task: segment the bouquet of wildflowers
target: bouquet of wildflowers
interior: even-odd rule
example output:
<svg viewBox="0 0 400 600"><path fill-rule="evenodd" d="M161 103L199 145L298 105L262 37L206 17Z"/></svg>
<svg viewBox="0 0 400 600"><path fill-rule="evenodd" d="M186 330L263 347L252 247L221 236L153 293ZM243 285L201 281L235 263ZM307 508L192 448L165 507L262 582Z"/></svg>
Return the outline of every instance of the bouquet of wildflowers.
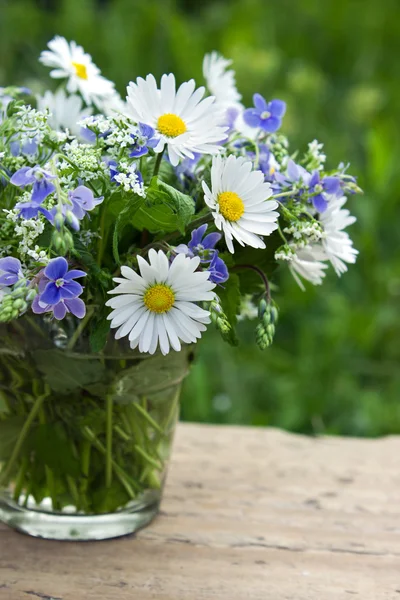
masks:
<svg viewBox="0 0 400 600"><path fill-rule="evenodd" d="M347 195L361 191L343 163L336 168L326 167L322 144L314 140L303 153L290 149L288 139L280 132L286 109L285 101L254 95L252 107L244 108L229 61L216 53L206 55L203 66L206 87L197 87L194 79L177 85L173 74L163 75L159 83L152 74L129 83L126 99L122 99L80 46L56 36L39 60L51 69L50 75L62 83L58 89L34 98L25 88L4 88L0 96L0 322L16 335L24 320L52 324L64 333L64 346L72 352L79 336L87 336L92 352L101 353L111 338L129 343L132 353L165 355L197 341L210 324L218 328L226 342L237 344L235 326L239 315L259 314L254 338L261 350L272 344L278 312L268 281L287 266L300 286L321 284L331 264L339 277L358 255L346 230L355 220L345 207ZM41 370L51 388L51 380L42 359Z"/></svg>

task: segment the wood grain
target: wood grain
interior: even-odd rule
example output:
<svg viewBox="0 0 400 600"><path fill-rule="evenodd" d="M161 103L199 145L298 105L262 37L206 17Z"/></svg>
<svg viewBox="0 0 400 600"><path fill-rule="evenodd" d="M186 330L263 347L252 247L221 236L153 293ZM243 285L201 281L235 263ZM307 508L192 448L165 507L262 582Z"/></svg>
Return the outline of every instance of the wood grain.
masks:
<svg viewBox="0 0 400 600"><path fill-rule="evenodd" d="M133 536L113 541L90 543L63 543L38 540L16 533L0 525L0 600L6 600L226 600L335 600L357 598L361 600L400 600L400 437L371 440L328 438L311 439L270 429L208 426L181 424L178 429L174 454L160 516L146 529Z"/></svg>

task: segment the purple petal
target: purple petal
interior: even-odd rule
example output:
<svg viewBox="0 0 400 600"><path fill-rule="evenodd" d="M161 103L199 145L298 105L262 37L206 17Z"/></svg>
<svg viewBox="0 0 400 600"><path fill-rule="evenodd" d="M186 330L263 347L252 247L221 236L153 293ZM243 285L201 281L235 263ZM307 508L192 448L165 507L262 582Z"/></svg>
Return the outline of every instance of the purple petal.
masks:
<svg viewBox="0 0 400 600"><path fill-rule="evenodd" d="M260 125L264 131L269 132L267 133L272 133L276 131L280 128L281 124L281 119L280 119L276 117L272 116L266 119L260 119L261 122Z"/></svg>
<svg viewBox="0 0 400 600"><path fill-rule="evenodd" d="M135 158L139 158L148 154L148 150L146 146L143 146L139 147L132 149L129 155L129 157Z"/></svg>
<svg viewBox="0 0 400 600"><path fill-rule="evenodd" d="M275 117L277 117L281 119L284 115L286 111L286 104L283 100L273 99L268 105L268 109L271 114Z"/></svg>
<svg viewBox="0 0 400 600"><path fill-rule="evenodd" d="M51 310L51 306L41 302L40 297L38 294L34 299L31 306L33 313L38 314L42 314Z"/></svg>
<svg viewBox="0 0 400 600"><path fill-rule="evenodd" d="M328 203L322 194L313 197L312 200L314 206L316 210L320 213L324 212L327 209Z"/></svg>
<svg viewBox="0 0 400 600"><path fill-rule="evenodd" d="M64 302L70 312L78 318L82 319L85 316L86 312L86 308L84 302L79 298L75 298L73 299L66 299Z"/></svg>
<svg viewBox="0 0 400 600"><path fill-rule="evenodd" d="M65 281L65 282L59 289L61 294L61 298L65 299L70 298L74 298L81 294L83 290L83 287L77 282L73 280L69 281Z"/></svg>
<svg viewBox="0 0 400 600"><path fill-rule="evenodd" d="M243 113L243 118L246 124L250 126L250 127L257 128L261 126L262 121L260 118L259 114L256 110L252 109L246 109Z"/></svg>
<svg viewBox="0 0 400 600"><path fill-rule="evenodd" d="M40 294L43 293L43 292L46 287L46 285L51 281L44 275L40 278L38 286L39 292Z"/></svg>
<svg viewBox="0 0 400 600"><path fill-rule="evenodd" d="M21 264L19 260L13 257L6 257L1 259L0 260L0 270L4 271L18 275L21 271Z"/></svg>
<svg viewBox="0 0 400 600"><path fill-rule="evenodd" d="M322 183L324 189L327 193L332 194L336 194L339 192L340 188L340 182L338 178L330 176L328 176L323 178Z"/></svg>
<svg viewBox="0 0 400 600"><path fill-rule="evenodd" d="M61 301L56 304L53 308L53 312L54 316L57 320L62 320L65 316L67 312L67 309L64 303L64 302Z"/></svg>
<svg viewBox="0 0 400 600"><path fill-rule="evenodd" d="M264 97L257 93L253 95L253 102L257 112L263 112L267 110L268 110L268 105Z"/></svg>
<svg viewBox="0 0 400 600"><path fill-rule="evenodd" d="M68 270L68 264L67 260L63 257L58 257L51 260L46 267L44 271L45 276L54 281L64 278Z"/></svg>
<svg viewBox="0 0 400 600"><path fill-rule="evenodd" d="M91 210L95 204L93 204L94 198L93 192L85 186L81 185L71 192L69 192L69 197L77 201L81 206L87 210Z"/></svg>
<svg viewBox="0 0 400 600"><path fill-rule="evenodd" d="M23 167L13 174L10 180L11 183L19 187L23 187L32 183L35 181L34 170L30 167Z"/></svg>
<svg viewBox="0 0 400 600"><path fill-rule="evenodd" d="M287 165L287 173L291 181L296 181L298 180L300 176L299 169L295 162L291 159L289 159Z"/></svg>
<svg viewBox="0 0 400 600"><path fill-rule="evenodd" d="M191 235L191 239L188 245L190 249L192 249L200 244L201 244L204 235L208 227L208 224L204 224L199 227L198 228L193 230Z"/></svg>
<svg viewBox="0 0 400 600"><path fill-rule="evenodd" d="M205 249L213 249L217 243L218 243L222 236L218 233L217 232L214 232L209 234L204 238L202 244Z"/></svg>
<svg viewBox="0 0 400 600"><path fill-rule="evenodd" d="M55 186L50 182L45 179L40 179L42 180L37 181L33 184L32 197L32 202L39 204L47 197L53 192L55 191Z"/></svg>
<svg viewBox="0 0 400 600"><path fill-rule="evenodd" d="M310 179L309 180L308 185L311 189L312 188L320 182L320 175L318 171L317 170L313 172Z"/></svg>
<svg viewBox="0 0 400 600"><path fill-rule="evenodd" d="M57 285L51 280L46 286L43 292L40 296L40 301L44 304L54 305L61 301L61 288L57 287Z"/></svg>
<svg viewBox="0 0 400 600"><path fill-rule="evenodd" d="M69 281L76 278L82 277L87 275L84 271L80 270L70 270L70 271L66 273L64 277L63 277L65 281Z"/></svg>
<svg viewBox="0 0 400 600"><path fill-rule="evenodd" d="M11 273L7 273L0 275L0 285L10 286L16 283L19 279L18 275Z"/></svg>

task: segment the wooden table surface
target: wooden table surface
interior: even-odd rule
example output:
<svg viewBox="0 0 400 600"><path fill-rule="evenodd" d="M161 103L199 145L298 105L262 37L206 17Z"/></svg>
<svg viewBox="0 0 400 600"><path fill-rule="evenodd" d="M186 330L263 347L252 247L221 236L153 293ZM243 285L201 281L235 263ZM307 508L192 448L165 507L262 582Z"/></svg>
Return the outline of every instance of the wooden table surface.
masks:
<svg viewBox="0 0 400 600"><path fill-rule="evenodd" d="M369 440L324 437L312 439L271 429L207 426L181 424L178 429L174 453L161 513L153 523L136 535L111 541L90 543L64 543L33 539L0 526L0 600L203 600L335 600L357 598L361 600L400 599L400 437Z"/></svg>

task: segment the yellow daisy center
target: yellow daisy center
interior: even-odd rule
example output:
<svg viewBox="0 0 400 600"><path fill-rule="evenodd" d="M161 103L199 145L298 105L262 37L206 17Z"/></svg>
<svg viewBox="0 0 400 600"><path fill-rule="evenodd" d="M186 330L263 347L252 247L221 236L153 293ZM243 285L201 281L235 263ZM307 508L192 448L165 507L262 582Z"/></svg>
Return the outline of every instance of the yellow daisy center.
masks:
<svg viewBox="0 0 400 600"><path fill-rule="evenodd" d="M86 80L88 79L87 68L84 64L80 63L72 62L72 64L75 69L76 75L80 78Z"/></svg>
<svg viewBox="0 0 400 600"><path fill-rule="evenodd" d="M147 289L147 291L145 292L143 300L146 307L151 311L159 314L164 313L170 310L174 304L175 298L174 293L170 287L164 284L155 284Z"/></svg>
<svg viewBox="0 0 400 600"><path fill-rule="evenodd" d="M186 132L187 128L185 122L179 116L172 113L168 113L159 117L157 123L157 128L160 133L168 137L174 138Z"/></svg>
<svg viewBox="0 0 400 600"><path fill-rule="evenodd" d="M243 214L245 210L245 206L243 200L234 192L226 191L218 194L219 209L224 218L230 221L238 221Z"/></svg>

